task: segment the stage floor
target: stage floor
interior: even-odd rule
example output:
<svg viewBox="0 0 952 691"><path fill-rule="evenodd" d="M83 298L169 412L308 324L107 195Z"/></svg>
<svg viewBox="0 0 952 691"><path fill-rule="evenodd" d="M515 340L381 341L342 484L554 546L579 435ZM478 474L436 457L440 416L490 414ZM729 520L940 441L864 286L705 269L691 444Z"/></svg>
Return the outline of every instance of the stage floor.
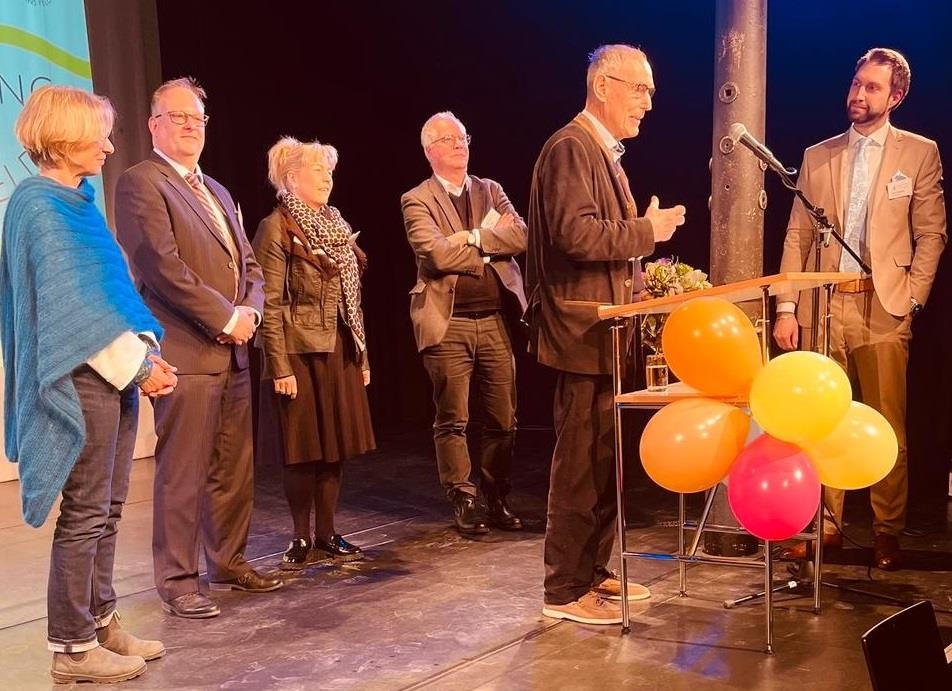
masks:
<svg viewBox="0 0 952 691"><path fill-rule="evenodd" d="M903 538L911 567L895 573L867 572L871 550L850 546L826 566L824 582L859 587L870 595L823 587L820 615L812 613L812 596L789 593L776 596L773 655L764 654L764 604L752 603L725 610L723 600L762 589L762 571L706 565L689 567L687 599L678 595L677 566L672 562L631 561L631 577L651 587L653 598L632 605L632 631L623 637L618 626L596 627L552 620L542 616L542 555L550 430L520 431L512 504L527 521L523 533L494 532L480 539L463 539L452 527L450 508L442 498L427 432L384 441L378 452L347 463L337 530L366 550L367 560L349 563L320 562L289 578L284 589L268 594L214 593L223 615L209 620L183 620L163 614L153 586L150 545L152 461L135 462L131 494L121 526L115 579L125 626L140 636L164 640L169 653L121 688L138 689L689 689L869 689L859 634L900 607L872 595L884 595L908 602L930 598L938 609L952 610L952 537L943 529L924 536ZM36 531L20 521L17 483L0 484L0 689L50 689L46 645L45 594L52 520ZM259 469L249 557L258 569L276 570L289 538L290 520L274 469ZM655 519L654 527L630 530L629 547L667 552L676 549L676 497L637 478L628 498ZM848 536L860 544L871 544L867 503L860 495L847 502ZM952 641L952 614L938 612L945 643ZM786 574L785 564L777 563L777 579Z"/></svg>

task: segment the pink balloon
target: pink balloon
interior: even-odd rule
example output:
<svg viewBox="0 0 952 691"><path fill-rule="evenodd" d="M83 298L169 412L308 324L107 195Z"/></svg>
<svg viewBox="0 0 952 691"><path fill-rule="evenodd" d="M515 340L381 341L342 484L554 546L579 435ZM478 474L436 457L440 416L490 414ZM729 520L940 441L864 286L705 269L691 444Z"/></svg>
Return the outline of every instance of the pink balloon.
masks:
<svg viewBox="0 0 952 691"><path fill-rule="evenodd" d="M803 530L817 513L821 489L817 473L808 457L799 447L764 434L757 438L738 455L729 473L728 500L736 518L747 531L760 539L776 541L788 539Z"/></svg>

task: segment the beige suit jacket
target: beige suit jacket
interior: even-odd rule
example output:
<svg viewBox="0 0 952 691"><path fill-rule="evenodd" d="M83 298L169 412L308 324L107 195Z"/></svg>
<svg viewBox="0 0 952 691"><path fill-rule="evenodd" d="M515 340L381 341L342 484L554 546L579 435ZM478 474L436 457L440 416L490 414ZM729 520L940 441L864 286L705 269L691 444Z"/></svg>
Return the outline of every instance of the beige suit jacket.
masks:
<svg viewBox="0 0 952 691"><path fill-rule="evenodd" d="M471 206L477 225L492 208L501 215L511 213L516 219L512 225L480 229L480 247L456 244L447 240L454 232L471 229L464 227L446 191L435 177L431 177L402 196L401 204L408 241L417 259L417 282L410 292L410 314L418 351L440 343L445 335L452 312L456 282L461 274L479 276L486 270L495 271L507 293L515 302L519 316L525 311L526 301L521 271L513 257L525 251L527 242L527 227L499 184L492 180L469 176ZM486 256L491 258L490 262L483 261Z"/></svg>
<svg viewBox="0 0 952 691"><path fill-rule="evenodd" d="M891 126L885 142L879 173L872 186L867 211L867 232L869 256L863 258L871 268L875 292L885 309L899 318L909 313L912 298L924 305L929 296L939 259L947 240L945 207L942 186L942 168L936 142L923 137ZM844 206L849 192L843 189L843 168L847 160L848 132L807 148L798 181L799 187L810 201L824 210L838 232L842 235ZM789 220L780 271L813 271L815 252L815 233L811 218L800 201L795 200ZM821 248L820 271L838 271L842 250L834 239L827 248ZM801 324L809 323L810 298L804 293L797 312ZM912 180L908 190L897 190L895 182L904 176ZM797 294L778 295L778 302L798 300Z"/></svg>

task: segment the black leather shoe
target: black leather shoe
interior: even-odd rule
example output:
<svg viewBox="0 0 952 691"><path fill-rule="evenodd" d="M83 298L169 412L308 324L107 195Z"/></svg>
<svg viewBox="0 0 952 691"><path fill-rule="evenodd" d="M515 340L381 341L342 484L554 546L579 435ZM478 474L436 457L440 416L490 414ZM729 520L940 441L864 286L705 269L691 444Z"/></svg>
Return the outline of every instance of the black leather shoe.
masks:
<svg viewBox="0 0 952 691"><path fill-rule="evenodd" d="M282 588L285 583L281 579L264 576L253 569L249 569L248 571L233 579L225 581L220 581L210 582L209 586L212 591L220 591L237 590L247 592L260 593L273 591Z"/></svg>
<svg viewBox="0 0 952 691"><path fill-rule="evenodd" d="M326 542L315 537L313 545L315 549L325 553L333 557L340 557L352 559L358 559L364 557L361 548L348 542L340 534L335 534Z"/></svg>
<svg viewBox="0 0 952 691"><path fill-rule="evenodd" d="M307 563L307 559L311 546L308 538L294 538L290 543L288 549L284 554L282 560L282 568L295 570L304 568Z"/></svg>
<svg viewBox="0 0 952 691"><path fill-rule="evenodd" d="M177 597L162 603L162 609L166 612L182 618L196 619L216 617L221 613L218 605L200 592L192 592Z"/></svg>
<svg viewBox="0 0 952 691"><path fill-rule="evenodd" d="M506 499L498 499L494 500L490 499L488 503L488 518L491 525L500 529L513 531L522 530L524 526L520 518L513 513L508 505Z"/></svg>
<svg viewBox="0 0 952 691"><path fill-rule="evenodd" d="M457 492L453 500L455 521L457 529L461 534L484 534L490 531L480 511L475 496L464 492Z"/></svg>

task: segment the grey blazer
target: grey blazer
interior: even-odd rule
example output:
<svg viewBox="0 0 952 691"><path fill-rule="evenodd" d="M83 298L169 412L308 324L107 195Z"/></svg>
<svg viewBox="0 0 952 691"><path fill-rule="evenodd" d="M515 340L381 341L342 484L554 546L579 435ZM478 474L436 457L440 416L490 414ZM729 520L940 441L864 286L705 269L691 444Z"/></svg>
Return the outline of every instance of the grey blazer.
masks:
<svg viewBox="0 0 952 691"><path fill-rule="evenodd" d="M418 351L440 343L445 335L453 309L455 285L460 274L479 276L486 270L495 271L507 293L516 300L520 313L525 310L526 302L521 271L513 257L525 251L527 240L527 226L514 208L498 182L469 175L471 206L477 223L493 208L501 215L511 213L517 221L505 227L480 229L481 248L451 243L446 239L456 231L472 229L464 228L446 191L434 176L402 195L401 204L408 240L417 260L417 282L410 292L410 314ZM489 263L484 262L484 256L492 257Z"/></svg>

